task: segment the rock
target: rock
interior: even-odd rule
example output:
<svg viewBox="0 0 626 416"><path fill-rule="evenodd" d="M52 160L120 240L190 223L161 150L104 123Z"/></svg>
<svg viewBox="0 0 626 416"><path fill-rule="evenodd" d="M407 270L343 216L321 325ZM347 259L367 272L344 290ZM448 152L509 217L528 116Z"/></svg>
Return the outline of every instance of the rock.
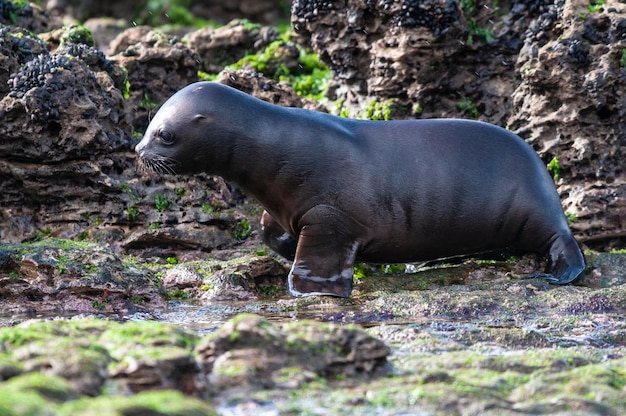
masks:
<svg viewBox="0 0 626 416"><path fill-rule="evenodd" d="M273 387L285 383L298 385L317 376L331 377L339 374L353 376L359 374L371 375L384 370L389 349L384 343L356 329L305 321L277 326L255 315L243 314L232 319L215 333L206 337L196 348L203 371L213 389L221 390L230 389L244 390Z"/></svg>
<svg viewBox="0 0 626 416"><path fill-rule="evenodd" d="M619 11L626 12L624 5L612 9L608 7L593 13L588 13L586 3L558 1L534 22L553 20L551 31L538 38L530 28L516 63L521 80L512 96L516 110L510 122L511 129L524 136L547 161L558 157L561 181L557 182L566 210L577 218L570 224L579 240L593 246L600 240L609 245L621 246L624 240L624 227L626 223L626 177L623 171L624 161L626 114L626 94L618 92L626 86L626 73L620 64L619 51L607 45L623 42L624 33L623 20Z"/></svg>
<svg viewBox="0 0 626 416"><path fill-rule="evenodd" d="M153 389L174 389L191 394L196 393L200 388L195 382L198 369L190 348L197 343L197 337L179 328L149 321L147 322L130 322L126 324L112 327L106 330L100 335L99 340L109 351L115 362L109 366L110 370L109 376L112 383L118 385L119 391L128 391L134 393Z"/></svg>
<svg viewBox="0 0 626 416"><path fill-rule="evenodd" d="M0 3L0 23L3 25L14 25L28 30L34 33L41 33L52 29L61 27L63 23L58 16L52 16L38 5L28 2L18 2L3 0Z"/></svg>
<svg viewBox="0 0 626 416"><path fill-rule="evenodd" d="M191 299L197 299L208 305L215 301L249 300L269 295L275 296L279 293L287 293L286 280L288 270L276 260L268 256L260 257L247 256L224 261L199 261L177 265L165 271L162 281L165 290L169 292L182 291Z"/></svg>
<svg viewBox="0 0 626 416"><path fill-rule="evenodd" d="M305 108L317 111L328 112L325 106L317 101L312 99L307 99L298 95L288 83L275 81L267 78L262 74L255 71L247 70L236 70L226 69L220 72L216 81L247 93L265 101L282 106Z"/></svg>
<svg viewBox="0 0 626 416"><path fill-rule="evenodd" d="M200 16L217 21L221 23L226 23L234 19L245 18L257 23L267 24L274 23L288 18L289 10L285 2L278 0L240 0L225 2L210 2L199 0L193 0L190 5L190 9L194 16Z"/></svg>
<svg viewBox="0 0 626 416"><path fill-rule="evenodd" d="M187 47L176 37L142 27L135 27L122 32L111 44L110 53L115 54L114 58L117 64L126 68L129 86L127 104L134 115L132 124L135 130L144 132L148 124L149 115L157 109L164 101L181 88L197 80L197 75L200 60L196 52Z"/></svg>
<svg viewBox="0 0 626 416"><path fill-rule="evenodd" d="M22 65L41 54L47 54L48 50L48 46L41 40L24 29L11 26L1 26L0 31L0 68L0 92L1 96L5 95L11 90L8 82L11 74L19 71L21 63Z"/></svg>
<svg viewBox="0 0 626 416"><path fill-rule="evenodd" d="M84 27L90 31L93 35L95 43L102 52L106 54L109 52L109 45L117 36L127 28L127 22L122 19L117 19L109 17L100 17L98 18L90 18L84 22Z"/></svg>
<svg viewBox="0 0 626 416"><path fill-rule="evenodd" d="M16 73L10 77L11 91L0 102L0 116L4 121L0 127L0 135L14 140L28 133L17 145L14 141L3 141L0 145L0 152L11 157L4 159L26 162L64 162L118 151L128 145L130 127L123 98L116 86L121 80L121 70L117 68L98 51L84 45L70 44L53 54L41 54L29 61Z"/></svg>
<svg viewBox="0 0 626 416"><path fill-rule="evenodd" d="M115 416L165 415L172 416L217 416L218 414L210 405L196 398L192 398L182 393L170 390L150 391L128 396L106 397L99 397L92 400L88 400L69 402L60 407L61 414L80 416L96 416L100 415Z"/></svg>
<svg viewBox="0 0 626 416"><path fill-rule="evenodd" d="M229 24L215 28L207 27L188 33L183 38L183 42L187 43L191 49L197 52L201 59L201 69L210 74L219 73L225 66L233 64L252 52L261 50L278 37L278 31L272 27L264 27L239 20L233 20Z"/></svg>
<svg viewBox="0 0 626 416"><path fill-rule="evenodd" d="M626 284L626 273L623 272L626 270L626 254L621 254L613 253L609 254L605 253L601 253L595 258L587 258L592 270L585 277L585 286L593 288L605 288L614 287Z"/></svg>
<svg viewBox="0 0 626 416"><path fill-rule="evenodd" d="M5 314L81 313L88 312L129 313L163 307L164 301L160 290L145 272L124 263L111 251L94 244L46 240L44 245L0 245L0 256L3 260L0 266L0 296L3 300L0 313Z"/></svg>
<svg viewBox="0 0 626 416"><path fill-rule="evenodd" d="M202 408L196 398L236 387L240 391L249 391L276 386L293 389L305 381L321 377L370 378L386 370L386 358L390 351L386 345L355 328L308 322L274 325L257 316L246 314L234 318L215 333L201 338L191 332L171 325L141 321L122 323L93 319L82 319L47 321L29 321L14 327L0 329L0 347L3 362L20 364L19 374L6 373L9 379L0 381L2 391L32 393L35 399L46 398L51 404L51 414L67 409L99 409L107 402L113 409L131 403L140 404L147 390L157 390L161 397L178 398L172 391L186 393L189 409ZM202 413L178 413L170 409L165 414L206 414ZM87 400L85 396L100 396L95 400ZM0 410L5 403L3 395L0 399ZM121 396L130 396L122 401ZM53 384L46 386L45 380Z"/></svg>

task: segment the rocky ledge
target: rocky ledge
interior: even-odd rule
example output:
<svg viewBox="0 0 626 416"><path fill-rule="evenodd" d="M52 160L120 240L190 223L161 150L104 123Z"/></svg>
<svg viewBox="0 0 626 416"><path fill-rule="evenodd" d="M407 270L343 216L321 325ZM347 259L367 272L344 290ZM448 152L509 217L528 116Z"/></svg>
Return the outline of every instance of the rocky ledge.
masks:
<svg viewBox="0 0 626 416"><path fill-rule="evenodd" d="M153 10L147 6L132 17L139 25L96 18L78 25L86 12L63 2L42 2L42 6L0 0L0 247L0 347L0 413L9 415L56 414L207 414L307 413L342 414L624 414L625 315L626 121L626 9L623 2L568 0L546 1L294 1L291 10L292 31L230 18L234 12L271 19L274 2L235 1L231 8L189 3L196 17L222 12L224 26L195 28L183 9ZM418 269L415 265L358 266L354 295L351 299L290 299L285 292L286 261L272 257L257 235L260 206L217 176L144 176L136 170L133 148L159 105L176 90L201 78L228 84L270 102L371 119L446 117L476 118L510 128L532 144L551 171L577 239L583 243L588 264L584 279L573 286L555 287L523 276L537 267L528 257L511 262L448 264ZM172 15L184 16L184 25L155 28Z"/></svg>

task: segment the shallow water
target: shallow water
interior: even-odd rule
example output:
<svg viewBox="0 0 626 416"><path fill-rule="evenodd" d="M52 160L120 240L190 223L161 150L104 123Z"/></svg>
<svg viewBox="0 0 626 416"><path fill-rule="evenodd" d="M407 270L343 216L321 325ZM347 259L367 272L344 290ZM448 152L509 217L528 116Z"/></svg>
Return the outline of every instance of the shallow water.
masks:
<svg viewBox="0 0 626 416"><path fill-rule="evenodd" d="M273 322L283 322L309 320L342 324L358 324L364 327L376 326L382 323L400 325L404 324L415 323L389 313L376 313L369 311L363 311L358 305L334 305L330 304L310 305L305 309L291 310L277 302L244 301L221 301L202 305L192 301L171 301L166 310L162 311L157 314L159 320L178 325L184 328L200 333L212 332L229 319L240 313L253 313Z"/></svg>

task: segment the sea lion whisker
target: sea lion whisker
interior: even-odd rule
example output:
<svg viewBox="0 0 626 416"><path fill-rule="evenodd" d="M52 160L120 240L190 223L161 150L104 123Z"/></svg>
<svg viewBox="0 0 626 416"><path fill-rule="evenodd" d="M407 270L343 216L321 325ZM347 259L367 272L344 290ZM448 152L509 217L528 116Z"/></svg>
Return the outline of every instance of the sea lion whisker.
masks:
<svg viewBox="0 0 626 416"><path fill-rule="evenodd" d="M155 161L161 169L162 169L163 173L176 174L175 167L179 164L175 160L167 157L159 157L159 158L155 160Z"/></svg>

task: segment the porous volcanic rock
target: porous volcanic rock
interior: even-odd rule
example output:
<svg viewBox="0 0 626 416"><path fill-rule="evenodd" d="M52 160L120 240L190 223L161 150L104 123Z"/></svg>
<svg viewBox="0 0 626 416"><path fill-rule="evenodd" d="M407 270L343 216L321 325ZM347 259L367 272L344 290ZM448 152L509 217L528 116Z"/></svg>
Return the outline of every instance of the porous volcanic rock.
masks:
<svg viewBox="0 0 626 416"><path fill-rule="evenodd" d="M38 5L30 2L18 2L6 0L0 0L0 24L5 25L13 25L21 27L34 33L41 33L52 29L61 27L63 23L61 18L56 15L50 13Z"/></svg>
<svg viewBox="0 0 626 416"><path fill-rule="evenodd" d="M245 18L255 22L266 24L289 18L289 5L287 0L232 0L228 1L212 0L173 1L164 2L134 1L120 0L104 1L87 0L79 2L60 0L41 0L41 5L53 15L70 17L79 21L84 21L90 18L110 17L127 19L129 22L134 20L144 23L149 20L154 25L173 23L179 23L180 18L171 11L177 7L186 10L192 18L203 19L221 24L225 24L234 19Z"/></svg>
<svg viewBox="0 0 626 416"><path fill-rule="evenodd" d="M144 132L148 125L150 117L164 101L184 86L196 81L199 67L199 57L196 52L184 45L177 37L156 31L148 30L144 27L129 28L120 34L112 43L109 53L114 55L115 62L127 69L128 77L128 96L127 103L134 117L132 125L137 132Z"/></svg>
<svg viewBox="0 0 626 416"><path fill-rule="evenodd" d="M225 69L218 74L216 81L223 84L235 88L262 100L281 106L305 108L312 110L324 112L328 112L327 108L319 102L313 99L304 98L297 94L289 83L285 82L279 82L267 78L258 72L250 70L237 70Z"/></svg>
<svg viewBox="0 0 626 416"><path fill-rule="evenodd" d="M608 1L601 10L589 13L588 3L581 1L557 1L535 20L528 30L516 63L517 71L521 79L512 96L515 111L510 120L510 128L527 139L546 161L558 157L561 180L557 182L566 210L578 218L570 225L580 240L590 245L602 240L604 245L623 246L626 236L626 68L621 60L626 48L626 4ZM550 27L544 22L552 22Z"/></svg>
<svg viewBox="0 0 626 416"><path fill-rule="evenodd" d="M234 20L228 24L220 27L206 27L190 32L183 37L183 41L192 49L197 52L201 60L202 70L210 74L218 73L227 65L234 63L253 51L261 50L278 37L278 32L274 27L253 25L241 20Z"/></svg>

